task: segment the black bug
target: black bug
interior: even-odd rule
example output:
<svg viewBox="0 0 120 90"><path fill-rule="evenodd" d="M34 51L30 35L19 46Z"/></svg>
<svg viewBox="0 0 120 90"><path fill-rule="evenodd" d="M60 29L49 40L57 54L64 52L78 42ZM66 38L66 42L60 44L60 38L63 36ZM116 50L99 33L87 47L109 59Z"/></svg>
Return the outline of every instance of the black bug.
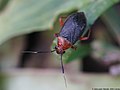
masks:
<svg viewBox="0 0 120 90"><path fill-rule="evenodd" d="M70 48L76 49L75 45L74 47L73 45L79 40L87 40L89 38L90 34L90 29L87 37L82 37L82 35L85 30L87 22L86 17L84 13L85 12L77 12L75 13L74 13L67 17L65 21L64 23L63 20L61 19L66 17L61 17L59 20L61 27L61 29L59 33L55 34L55 35L57 39L57 43L54 49L50 51L37 51L39 52L33 51L24 51L24 53L51 53L55 51L56 51L56 53L61 55L61 65L63 75L64 73L64 69L62 59L62 55L66 52L64 51Z"/></svg>

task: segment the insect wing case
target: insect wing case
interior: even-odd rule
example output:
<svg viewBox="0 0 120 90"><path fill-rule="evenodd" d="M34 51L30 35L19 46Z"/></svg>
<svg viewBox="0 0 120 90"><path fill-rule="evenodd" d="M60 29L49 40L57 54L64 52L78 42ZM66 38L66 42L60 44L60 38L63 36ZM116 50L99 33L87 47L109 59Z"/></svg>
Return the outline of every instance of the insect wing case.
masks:
<svg viewBox="0 0 120 90"><path fill-rule="evenodd" d="M75 13L69 16L68 17L65 22L62 28L61 27L61 32L60 30L59 36L66 38L67 40L71 42L71 44L75 44L76 42L80 37L84 31L84 30L86 26L86 18L83 12L79 12Z"/></svg>

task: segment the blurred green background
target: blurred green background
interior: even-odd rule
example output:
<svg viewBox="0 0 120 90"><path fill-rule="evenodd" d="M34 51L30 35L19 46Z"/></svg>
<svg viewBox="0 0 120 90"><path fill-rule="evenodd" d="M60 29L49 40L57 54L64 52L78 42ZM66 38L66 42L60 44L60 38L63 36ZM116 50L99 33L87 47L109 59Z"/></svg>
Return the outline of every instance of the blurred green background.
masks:
<svg viewBox="0 0 120 90"><path fill-rule="evenodd" d="M45 1L39 0L0 0L0 90L62 90L90 90L96 87L102 87L100 88L106 87L110 88L111 87L120 87L120 80L119 76L120 74L120 35L119 37L120 31L120 0L60 0L43 0ZM67 89L64 85L64 81L61 74L60 64L60 60L59 56L55 53L51 54L25 54L21 52L25 50L42 51L47 51L52 49L56 44L56 40L53 34L60 31L59 17L64 16L68 16L75 12L84 12L86 16L87 20L87 26L83 36L87 34L88 29L90 28L92 32L89 39L85 41L79 41L76 43L77 49L76 51L71 49L67 50L63 57L68 87ZM51 83L48 82L51 81Z"/></svg>

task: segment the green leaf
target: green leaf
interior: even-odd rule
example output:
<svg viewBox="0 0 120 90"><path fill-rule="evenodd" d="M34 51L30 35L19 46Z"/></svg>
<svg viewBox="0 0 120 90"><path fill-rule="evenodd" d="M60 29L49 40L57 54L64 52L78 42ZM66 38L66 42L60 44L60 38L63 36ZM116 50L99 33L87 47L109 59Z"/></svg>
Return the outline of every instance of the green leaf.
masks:
<svg viewBox="0 0 120 90"><path fill-rule="evenodd" d="M44 1L38 0L9 0L8 4L7 2L7 7L1 12L0 17L0 45L6 41L7 40L16 36L26 34L37 31L51 30L50 29L54 24L58 17L61 13L69 13L75 10L82 11L84 11L86 15L88 23L88 26L94 23L94 22L103 12L116 3L120 1L118 0L73 0L42 0ZM58 28L54 29L57 31L60 29ZM70 49L70 51L69 50L71 56L72 54ZM87 32L87 29L86 30Z"/></svg>
<svg viewBox="0 0 120 90"><path fill-rule="evenodd" d="M73 0L43 0L45 1L37 0L9 0L9 2L6 9L1 13L0 18L0 36L1 36L0 40L0 44L1 44L7 40L13 37L24 34L31 33L31 32L47 30L52 27L54 22L59 14L65 12L69 12L76 9L80 11L84 11L86 14L89 23L92 24L95 19L104 11L111 6L119 1L120 0ZM102 4L102 8L101 6Z"/></svg>
<svg viewBox="0 0 120 90"><path fill-rule="evenodd" d="M5 11L1 13L0 18L0 37L1 35L0 41L0 45L7 40L11 38L16 36L33 32L37 31L41 31L50 29L53 25L54 22L59 14L63 12L67 12L77 8L79 9L80 8L84 6L82 5L85 5L91 1L87 0L82 1L82 3L80 2L81 0L48 0L40 1L42 0L10 0Z"/></svg>

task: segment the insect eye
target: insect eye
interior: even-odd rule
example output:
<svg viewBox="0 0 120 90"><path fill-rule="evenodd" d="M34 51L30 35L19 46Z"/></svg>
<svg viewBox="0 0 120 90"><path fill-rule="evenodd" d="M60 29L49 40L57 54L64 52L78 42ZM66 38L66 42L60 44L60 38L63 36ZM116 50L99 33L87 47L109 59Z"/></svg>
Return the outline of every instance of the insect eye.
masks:
<svg viewBox="0 0 120 90"><path fill-rule="evenodd" d="M63 55L65 52L64 50Z"/></svg>
<svg viewBox="0 0 120 90"><path fill-rule="evenodd" d="M55 49L57 49L57 46L55 46Z"/></svg>

